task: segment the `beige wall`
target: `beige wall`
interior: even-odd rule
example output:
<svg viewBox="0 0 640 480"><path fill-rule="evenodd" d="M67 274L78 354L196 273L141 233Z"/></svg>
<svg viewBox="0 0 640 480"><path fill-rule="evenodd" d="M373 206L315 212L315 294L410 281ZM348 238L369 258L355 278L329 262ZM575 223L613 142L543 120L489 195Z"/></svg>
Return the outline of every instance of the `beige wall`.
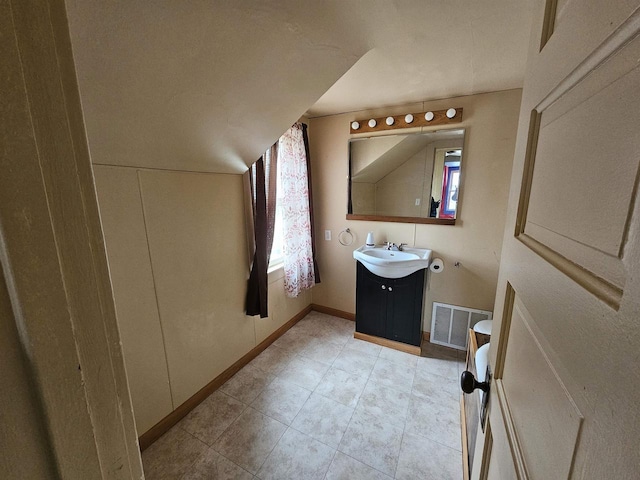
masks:
<svg viewBox="0 0 640 480"><path fill-rule="evenodd" d="M376 215L376 185L373 183L368 183L352 182L351 194L353 210L355 213L365 215Z"/></svg>
<svg viewBox="0 0 640 480"><path fill-rule="evenodd" d="M406 136L394 135L377 142L358 141L351 143L350 147L351 151L352 167L352 176L358 175L366 168L378 160L405 140Z"/></svg>
<svg viewBox="0 0 640 480"><path fill-rule="evenodd" d="M373 231L378 244L386 240L431 249L446 262L442 273L430 276L425 299L424 330L430 330L432 302L437 301L488 310L493 309L514 148L521 95L521 89L498 92L315 118L310 120L310 142L313 170L315 219L319 266L323 282L313 289L313 303L355 313L355 262L352 251L365 243L367 231ZM353 221L346 221L349 125L352 120L376 116L395 115L410 112L444 109L452 106L464 108L465 143L462 164L462 191L459 202L459 215L455 226ZM337 241L337 233L349 227L355 236L354 243L347 248ZM332 241L324 241L324 230L333 230ZM459 269L452 266L457 261L461 263Z"/></svg>
<svg viewBox="0 0 640 480"><path fill-rule="evenodd" d="M142 434L240 358L275 330L311 303L311 293L307 292L296 299L285 298L281 270L270 274L270 317L263 319L244 315L244 303L249 267L247 262L242 177L238 175L166 171L98 165L94 165L97 188L118 317L138 432Z"/></svg>
<svg viewBox="0 0 640 480"><path fill-rule="evenodd" d="M424 201L423 194L425 182L431 182L432 164L427 161L427 151L431 148L425 147L376 183L375 202L377 215L412 216L419 216ZM415 205L415 199L420 199L420 205Z"/></svg>

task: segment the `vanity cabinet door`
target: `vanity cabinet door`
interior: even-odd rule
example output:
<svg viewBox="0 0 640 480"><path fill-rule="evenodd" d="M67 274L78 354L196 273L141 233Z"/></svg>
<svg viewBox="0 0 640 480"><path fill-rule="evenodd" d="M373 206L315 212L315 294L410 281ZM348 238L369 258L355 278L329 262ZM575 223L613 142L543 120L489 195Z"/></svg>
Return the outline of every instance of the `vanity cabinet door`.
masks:
<svg viewBox="0 0 640 480"><path fill-rule="evenodd" d="M425 274L423 269L406 277L393 280L392 290L388 292L387 315L388 320L387 325L388 338L392 340L417 346L421 346L422 334L422 313L424 278Z"/></svg>
<svg viewBox="0 0 640 480"><path fill-rule="evenodd" d="M387 279L374 274L368 270L361 263L357 261L356 310L356 332L381 337L408 344L420 346L422 338L422 311L425 270L421 270L406 277L395 279Z"/></svg>
<svg viewBox="0 0 640 480"><path fill-rule="evenodd" d="M392 281L378 276L372 273L368 270L359 262L357 262L356 308L356 331L366 334L383 337L387 337L386 331L387 327L387 299L388 287Z"/></svg>

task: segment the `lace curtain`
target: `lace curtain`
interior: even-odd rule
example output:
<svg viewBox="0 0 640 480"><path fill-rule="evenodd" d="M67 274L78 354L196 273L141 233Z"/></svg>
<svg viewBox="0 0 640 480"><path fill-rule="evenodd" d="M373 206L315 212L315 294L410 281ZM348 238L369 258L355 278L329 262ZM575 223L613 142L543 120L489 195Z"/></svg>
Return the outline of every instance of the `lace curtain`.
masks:
<svg viewBox="0 0 640 480"><path fill-rule="evenodd" d="M286 296L296 297L303 291L312 287L319 280L314 259L312 212L310 201L310 174L308 166L308 147L305 143L306 137L305 125L295 124L280 138L278 148L278 164L280 180L278 187L282 189L282 213L284 236L283 248L284 260L284 284Z"/></svg>

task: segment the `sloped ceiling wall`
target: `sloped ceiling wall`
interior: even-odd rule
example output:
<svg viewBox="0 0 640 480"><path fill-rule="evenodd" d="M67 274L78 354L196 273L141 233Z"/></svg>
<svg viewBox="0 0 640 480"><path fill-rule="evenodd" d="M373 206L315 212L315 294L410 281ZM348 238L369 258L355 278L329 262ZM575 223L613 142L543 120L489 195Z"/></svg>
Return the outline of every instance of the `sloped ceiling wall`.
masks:
<svg viewBox="0 0 640 480"><path fill-rule="evenodd" d="M522 87L534 3L530 0L399 0L393 1L381 0L368 2L358 2L360 16L369 27L366 33L373 48L328 91L308 112L309 118L360 110L518 88Z"/></svg>
<svg viewBox="0 0 640 480"><path fill-rule="evenodd" d="M365 38L357 34L331 2L163 1L129 1L77 0L66 3L91 155L93 163L232 173L243 172L341 76L368 50Z"/></svg>
<svg viewBox="0 0 640 480"><path fill-rule="evenodd" d="M521 87L531 11L527 0L442 1L438 0L232 0L153 0L66 0L73 48L91 155L93 163L240 174L301 115L315 116L451 96Z"/></svg>

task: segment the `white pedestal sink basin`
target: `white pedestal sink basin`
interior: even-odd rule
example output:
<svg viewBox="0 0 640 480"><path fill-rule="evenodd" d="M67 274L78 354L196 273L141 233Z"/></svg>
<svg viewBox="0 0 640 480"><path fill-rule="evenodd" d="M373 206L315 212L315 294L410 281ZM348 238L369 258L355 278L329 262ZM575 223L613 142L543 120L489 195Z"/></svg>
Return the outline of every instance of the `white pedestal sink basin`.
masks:
<svg viewBox="0 0 640 480"><path fill-rule="evenodd" d="M387 250L386 247L367 247L366 245L356 249L353 253L353 257L360 262L371 272L381 277L388 278L401 278L409 275L421 269L428 268L431 257L432 251L428 249L414 248L404 247L402 251Z"/></svg>

